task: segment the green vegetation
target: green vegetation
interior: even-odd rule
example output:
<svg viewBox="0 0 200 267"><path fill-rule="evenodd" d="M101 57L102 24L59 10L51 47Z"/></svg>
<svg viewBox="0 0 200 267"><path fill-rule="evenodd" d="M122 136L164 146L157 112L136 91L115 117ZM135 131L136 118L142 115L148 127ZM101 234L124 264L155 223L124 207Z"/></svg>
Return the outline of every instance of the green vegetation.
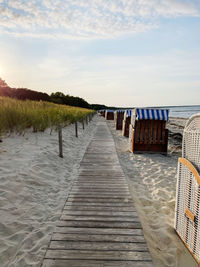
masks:
<svg viewBox="0 0 200 267"><path fill-rule="evenodd" d="M28 100L24 101L11 98L7 97L0 97L0 134L7 132L15 131L21 133L27 128L31 128L35 131L44 131L47 127L56 128L60 124L65 126L69 124L82 119L95 111L82 108L68 106L64 105L60 105L48 102L42 101L34 101Z"/></svg>

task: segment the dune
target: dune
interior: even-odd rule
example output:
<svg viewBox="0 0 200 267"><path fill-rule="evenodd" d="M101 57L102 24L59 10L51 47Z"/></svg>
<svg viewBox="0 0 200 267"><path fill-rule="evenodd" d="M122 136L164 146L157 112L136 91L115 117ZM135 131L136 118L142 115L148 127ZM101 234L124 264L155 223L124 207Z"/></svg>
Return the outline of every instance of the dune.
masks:
<svg viewBox="0 0 200 267"><path fill-rule="evenodd" d="M44 132L32 133L27 131L24 136L13 134L8 137L4 137L2 143L0 143L0 207L1 211L0 228L0 267L7 267L40 266L56 221L60 215L72 183L77 176L79 171L79 164L84 154L86 148L95 129L96 120L92 120L83 132L81 123L79 126L79 138L75 137L74 125L69 125L63 129L63 147L64 159L58 157L58 132L52 132L50 136L50 128Z"/></svg>

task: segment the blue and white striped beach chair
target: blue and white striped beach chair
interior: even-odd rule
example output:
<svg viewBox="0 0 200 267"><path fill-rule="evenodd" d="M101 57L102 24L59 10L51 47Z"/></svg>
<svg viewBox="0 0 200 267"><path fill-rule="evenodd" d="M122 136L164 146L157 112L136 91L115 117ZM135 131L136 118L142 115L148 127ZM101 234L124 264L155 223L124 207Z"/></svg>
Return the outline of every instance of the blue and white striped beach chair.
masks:
<svg viewBox="0 0 200 267"><path fill-rule="evenodd" d="M129 137L129 127L131 120L131 118L132 110L128 109L130 110L125 110L124 114L124 118L122 128L122 135L128 137Z"/></svg>
<svg viewBox="0 0 200 267"><path fill-rule="evenodd" d="M168 131L166 128L166 121L168 121L169 115L169 110L165 109L160 109L140 108L136 108L133 112L131 119L131 124L129 129L130 133L129 143L131 152L160 152L167 153L168 137Z"/></svg>

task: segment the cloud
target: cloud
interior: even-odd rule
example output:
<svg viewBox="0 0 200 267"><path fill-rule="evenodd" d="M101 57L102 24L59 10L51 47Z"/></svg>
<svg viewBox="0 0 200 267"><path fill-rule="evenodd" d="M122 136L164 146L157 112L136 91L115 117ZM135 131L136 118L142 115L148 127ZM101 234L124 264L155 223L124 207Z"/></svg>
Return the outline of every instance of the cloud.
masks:
<svg viewBox="0 0 200 267"><path fill-rule="evenodd" d="M81 39L102 38L113 38L123 34L143 32L156 27L160 18L167 18L185 16L199 16L199 3L195 0L108 0L73 0L69 1L57 0L31 0L27 1L21 0L0 0L0 32L20 36L26 35L35 37L58 38L62 39L66 38L70 39L75 38Z"/></svg>

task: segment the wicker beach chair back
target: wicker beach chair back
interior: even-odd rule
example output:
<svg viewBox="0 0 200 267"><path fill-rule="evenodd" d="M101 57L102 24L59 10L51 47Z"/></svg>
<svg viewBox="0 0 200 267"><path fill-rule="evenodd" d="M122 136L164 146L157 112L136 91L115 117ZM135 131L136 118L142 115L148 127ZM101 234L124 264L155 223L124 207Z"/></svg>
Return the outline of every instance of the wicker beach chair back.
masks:
<svg viewBox="0 0 200 267"><path fill-rule="evenodd" d="M200 114L195 114L197 115L193 115L188 121L185 127L183 134L183 141L182 152L182 156L192 162L198 170L199 172L200 170Z"/></svg>
<svg viewBox="0 0 200 267"><path fill-rule="evenodd" d="M176 196L175 221L175 228L178 234L186 246L195 258L200 265L200 177L199 173L200 169L200 114L196 114L189 119L185 127L183 135L182 154L182 158L179 158L178 165L177 185Z"/></svg>

